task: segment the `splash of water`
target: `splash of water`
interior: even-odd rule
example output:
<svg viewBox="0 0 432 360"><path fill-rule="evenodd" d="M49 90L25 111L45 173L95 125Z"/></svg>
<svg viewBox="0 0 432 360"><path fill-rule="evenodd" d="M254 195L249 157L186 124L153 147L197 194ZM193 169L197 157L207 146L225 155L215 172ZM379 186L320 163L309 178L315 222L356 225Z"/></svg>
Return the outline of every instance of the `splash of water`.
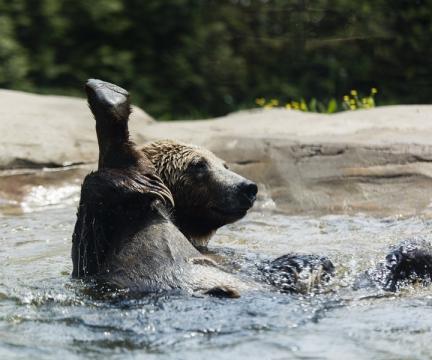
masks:
<svg viewBox="0 0 432 360"><path fill-rule="evenodd" d="M68 185L60 187L50 187L40 185L32 188L30 192L25 197L21 203L22 212L27 213L49 207L51 208L56 207L66 207L75 204L79 199L80 185Z"/></svg>

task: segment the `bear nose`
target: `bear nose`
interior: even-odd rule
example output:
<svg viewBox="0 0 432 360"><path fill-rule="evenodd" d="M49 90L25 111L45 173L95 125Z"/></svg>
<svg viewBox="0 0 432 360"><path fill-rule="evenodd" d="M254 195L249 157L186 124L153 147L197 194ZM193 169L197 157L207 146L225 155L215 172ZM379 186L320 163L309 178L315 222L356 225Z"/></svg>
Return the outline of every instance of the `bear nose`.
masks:
<svg viewBox="0 0 432 360"><path fill-rule="evenodd" d="M240 186L240 190L242 194L246 196L248 200L252 203L255 201L258 190L257 185L254 183L250 181L246 181L248 182L243 182Z"/></svg>

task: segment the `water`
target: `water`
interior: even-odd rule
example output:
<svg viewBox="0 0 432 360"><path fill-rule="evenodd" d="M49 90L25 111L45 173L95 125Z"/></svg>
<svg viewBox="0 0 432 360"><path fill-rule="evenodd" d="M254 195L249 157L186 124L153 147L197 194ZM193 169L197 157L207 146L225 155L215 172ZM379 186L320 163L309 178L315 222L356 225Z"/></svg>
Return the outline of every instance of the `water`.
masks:
<svg viewBox="0 0 432 360"><path fill-rule="evenodd" d="M222 257L226 257L240 269L253 268L259 260L292 252L315 253L329 256L338 268L336 279L327 293L302 296L273 293L247 294L236 300L186 296L179 294L128 299L116 298L102 300L89 296L80 282L70 280L71 264L70 256L71 236L74 223L78 188L75 184L57 188L37 187L17 204L21 211L5 211L0 220L0 359L36 358L51 359L99 358L194 359L335 359L429 359L432 352L432 290L420 287L407 288L396 294L389 294L376 290L353 291L350 286L358 273L372 266L383 257L390 245L412 236L429 236L432 222L421 218L376 218L363 215L289 216L279 213L265 201L257 204L256 209L241 221L221 229L212 241L212 249Z"/></svg>

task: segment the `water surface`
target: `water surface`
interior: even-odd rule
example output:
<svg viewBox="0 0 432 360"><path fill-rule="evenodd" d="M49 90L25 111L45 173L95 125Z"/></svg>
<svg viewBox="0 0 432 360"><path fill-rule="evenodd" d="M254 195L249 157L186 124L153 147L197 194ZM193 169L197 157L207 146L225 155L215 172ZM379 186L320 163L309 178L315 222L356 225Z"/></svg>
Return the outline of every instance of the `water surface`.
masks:
<svg viewBox="0 0 432 360"><path fill-rule="evenodd" d="M273 293L246 294L239 299L220 299L179 294L148 296L144 298L99 300L88 295L81 283L70 279L71 266L70 249L79 187L75 185L58 189L37 188L19 203L23 211L10 213L0 218L0 359L34 358L55 359L95 358L200 359L207 357L213 359L428 359L432 353L432 291L421 287L409 287L397 294L389 294L376 290L353 291L350 286L358 273L372 266L383 257L389 246L409 237L418 236L428 237L432 222L421 218L375 218L362 215L290 216L279 213L265 202L261 202L245 219L220 230L212 241L212 250L236 264L238 269L254 269L260 261L290 252L317 253L329 256L338 266L337 278L326 293L302 296Z"/></svg>

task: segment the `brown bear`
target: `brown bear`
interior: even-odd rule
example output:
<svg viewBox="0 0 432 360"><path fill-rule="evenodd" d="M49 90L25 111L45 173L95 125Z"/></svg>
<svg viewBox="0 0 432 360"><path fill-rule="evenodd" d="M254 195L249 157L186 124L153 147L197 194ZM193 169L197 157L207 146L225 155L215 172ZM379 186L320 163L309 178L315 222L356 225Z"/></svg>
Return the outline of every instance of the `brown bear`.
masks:
<svg viewBox="0 0 432 360"><path fill-rule="evenodd" d="M256 197L257 189L255 184L230 171L225 162L206 149L195 145L190 145L170 140L163 140L144 145L141 150L152 162L161 178L172 193L174 200L173 221L196 248L203 250L216 230L223 225L239 220L253 204ZM420 280L428 284L432 278L432 245L427 242L406 241L386 256L386 261L358 277L353 288L376 286L393 292L404 283ZM259 266L263 276L262 280L272 285L282 291L306 293L327 282L333 276L335 268L329 259L320 255L297 254L289 254L264 263Z"/></svg>
<svg viewBox="0 0 432 360"><path fill-rule="evenodd" d="M172 193L175 205L173 212L173 220L176 225L195 247L209 255L205 250L211 237L218 228L241 219L252 206L256 198L257 192L256 184L229 170L225 162L206 149L201 147L170 140L161 140L144 145L141 150L152 162L161 178ZM258 265L262 275L261 280L285 292L307 293L329 281L334 272L334 266L328 258L316 255L289 254ZM224 264L228 259L223 259Z"/></svg>
<svg viewBox="0 0 432 360"><path fill-rule="evenodd" d="M72 244L73 277L94 280L115 288L125 288L132 291L149 292L177 289L192 291L199 291L213 295L234 297L238 296L240 290L259 288L256 284L236 277L224 271L213 262L199 253L171 221L170 212L173 205L173 199L171 193L160 178L150 160L129 140L128 121L130 113L129 95L127 91L112 84L97 80L89 80L85 87L90 108L96 120L96 130L99 147L99 161L98 170L87 175L83 183Z"/></svg>
<svg viewBox="0 0 432 360"><path fill-rule="evenodd" d="M196 248L201 249L206 248L211 237L218 228L241 219L253 205L257 194L257 184L229 170L227 164L207 149L194 145L190 145L170 140L163 140L144 145L141 150L152 162L164 183L170 190L174 200L175 206L173 213L174 223Z"/></svg>

